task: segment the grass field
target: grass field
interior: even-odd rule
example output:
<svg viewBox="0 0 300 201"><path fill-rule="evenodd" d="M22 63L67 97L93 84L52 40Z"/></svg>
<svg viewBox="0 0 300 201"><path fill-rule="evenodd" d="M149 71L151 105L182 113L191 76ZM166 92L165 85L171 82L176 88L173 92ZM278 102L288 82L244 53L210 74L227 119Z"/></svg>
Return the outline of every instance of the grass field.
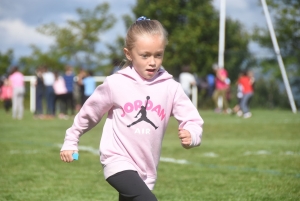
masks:
<svg viewBox="0 0 300 201"><path fill-rule="evenodd" d="M205 122L202 145L194 149L186 150L181 147L177 138L177 122L171 118L164 141L162 152L162 160L158 168L158 179L154 192L160 201L253 201L268 200L272 201L283 200L300 200L300 114L294 114L290 111L278 111L254 110L252 119L244 119L233 116L216 114L210 111L199 111ZM103 121L95 128L82 137L80 143L81 148L79 161L69 164L61 162L59 156L60 145L63 141L65 130L72 124L72 120L35 120L28 111L23 120L13 120L1 110L0 119L0 200L37 201L117 201L117 193L104 179L97 151L99 143Z"/></svg>

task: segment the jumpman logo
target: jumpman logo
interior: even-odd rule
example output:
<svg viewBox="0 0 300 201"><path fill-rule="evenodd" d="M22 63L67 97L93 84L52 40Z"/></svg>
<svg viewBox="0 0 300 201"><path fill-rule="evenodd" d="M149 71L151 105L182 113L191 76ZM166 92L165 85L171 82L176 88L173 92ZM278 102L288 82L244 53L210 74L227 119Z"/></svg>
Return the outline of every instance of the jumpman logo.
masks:
<svg viewBox="0 0 300 201"><path fill-rule="evenodd" d="M148 101L150 98L148 95L146 98L146 102L145 106L141 106L141 108L137 115L135 117L136 119L138 115L141 114L141 116L138 120L134 122L129 125L126 126L129 127L138 123L142 121L145 121L149 123L156 129L158 128L158 127L154 125L154 123L150 121L147 117L147 113L146 109L147 107Z"/></svg>

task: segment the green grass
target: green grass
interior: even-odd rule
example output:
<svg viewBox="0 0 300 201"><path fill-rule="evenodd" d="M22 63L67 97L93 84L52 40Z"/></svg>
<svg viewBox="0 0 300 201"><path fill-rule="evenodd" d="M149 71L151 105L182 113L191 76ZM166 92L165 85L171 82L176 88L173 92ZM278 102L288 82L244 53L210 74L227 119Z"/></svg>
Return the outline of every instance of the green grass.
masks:
<svg viewBox="0 0 300 201"><path fill-rule="evenodd" d="M294 114L290 111L274 111L254 110L252 119L243 119L235 116L221 115L208 111L199 111L205 122L202 143L200 147L188 150L182 148L177 137L177 122L171 118L164 140L162 152L162 157L177 160L185 160L187 164L181 164L161 161L158 170L158 179L154 192L160 201L222 201L237 200L241 201L280 200L300 200L300 114ZM113 201L117 200L117 193L104 179L98 156L88 151L80 151L80 160L70 164L61 162L59 156L59 144L63 143L65 130L72 124L72 120L35 120L28 111L23 120L13 120L1 110L0 115L0 200L33 201ZM98 149L102 126L104 121L81 138L80 145Z"/></svg>

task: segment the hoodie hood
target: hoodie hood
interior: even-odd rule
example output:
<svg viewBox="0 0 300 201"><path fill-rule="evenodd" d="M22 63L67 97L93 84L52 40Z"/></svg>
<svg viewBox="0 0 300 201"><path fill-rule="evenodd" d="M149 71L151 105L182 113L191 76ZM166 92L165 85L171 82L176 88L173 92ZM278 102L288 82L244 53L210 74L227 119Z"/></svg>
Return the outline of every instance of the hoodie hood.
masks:
<svg viewBox="0 0 300 201"><path fill-rule="evenodd" d="M169 79L173 79L173 76L167 72L167 71L162 68L159 69L155 76L151 79L147 80L140 76L136 70L131 66L129 66L125 68L118 71L117 74L121 74L130 78L138 83L143 84L149 85L165 80Z"/></svg>

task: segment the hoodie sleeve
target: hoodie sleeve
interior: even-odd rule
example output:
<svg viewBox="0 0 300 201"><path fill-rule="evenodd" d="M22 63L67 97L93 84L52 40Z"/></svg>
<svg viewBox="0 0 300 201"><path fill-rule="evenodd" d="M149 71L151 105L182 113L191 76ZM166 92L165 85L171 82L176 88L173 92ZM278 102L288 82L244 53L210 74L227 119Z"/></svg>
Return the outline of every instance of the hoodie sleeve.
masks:
<svg viewBox="0 0 300 201"><path fill-rule="evenodd" d="M98 124L106 112L110 110L113 105L113 103L111 99L111 95L109 87L107 80L105 80L102 84L97 87L93 93L87 100L82 107L77 115L75 116L73 124L69 129L67 129L65 137L63 147L62 145L61 151L66 150L78 150L79 137Z"/></svg>
<svg viewBox="0 0 300 201"><path fill-rule="evenodd" d="M174 98L172 113L173 115L177 120L179 124L179 128L182 128L189 131L191 135L192 139L190 146L191 147L199 146L201 142L204 121L203 120L200 116L198 111L189 98L184 92L180 84L178 84L177 90L176 90Z"/></svg>

